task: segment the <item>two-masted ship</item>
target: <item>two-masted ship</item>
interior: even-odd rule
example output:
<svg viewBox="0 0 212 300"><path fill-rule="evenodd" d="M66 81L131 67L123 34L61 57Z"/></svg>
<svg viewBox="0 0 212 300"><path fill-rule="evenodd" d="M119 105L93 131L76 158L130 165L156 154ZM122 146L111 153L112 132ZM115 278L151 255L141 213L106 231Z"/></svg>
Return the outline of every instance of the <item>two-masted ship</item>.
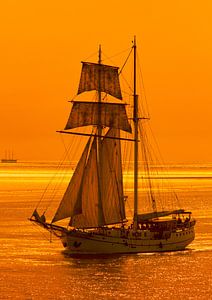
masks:
<svg viewBox="0 0 212 300"><path fill-rule="evenodd" d="M136 81L136 62L137 49L135 38L131 49L134 59L133 114L128 118L125 104L117 100L122 100L119 78L119 67L102 64L100 46L98 63L83 62L78 94L94 90L98 93L96 101L82 101L76 100L72 101L72 108L64 133L82 135L82 139L88 139L84 149L57 210L51 222L47 222L45 215L41 215L35 210L30 220L59 237L67 251L71 254L111 254L157 252L183 250L192 242L195 236L194 228L195 222L190 212L183 209L167 210L157 210L156 199L152 199L153 203L151 212L141 213L137 210L139 201L138 190L143 188L139 184L139 166L138 149L142 136L139 136L139 122L143 121L139 114ZM133 164L134 214L132 222L127 221L125 209L125 200L127 195L124 195L121 144L124 139L120 132L126 132L132 134L126 143L134 143ZM85 126L93 126L90 134L76 132L71 129L84 127ZM104 97L109 94L117 99L113 102L106 102ZM60 226L55 223L67 218L67 227ZM129 119L133 124L132 128Z"/></svg>

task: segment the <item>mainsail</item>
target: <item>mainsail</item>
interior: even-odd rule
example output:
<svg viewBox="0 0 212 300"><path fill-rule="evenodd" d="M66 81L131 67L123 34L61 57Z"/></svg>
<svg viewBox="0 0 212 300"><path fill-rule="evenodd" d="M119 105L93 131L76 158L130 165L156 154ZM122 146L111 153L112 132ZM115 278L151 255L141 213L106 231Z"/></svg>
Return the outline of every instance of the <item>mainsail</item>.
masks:
<svg viewBox="0 0 212 300"><path fill-rule="evenodd" d="M80 81L79 85L78 94L88 91L94 90L98 91L100 86L101 86L101 92L104 92L109 94L121 100L122 98L119 80L118 69L120 68L116 67L107 65L85 62L82 62L82 69Z"/></svg>

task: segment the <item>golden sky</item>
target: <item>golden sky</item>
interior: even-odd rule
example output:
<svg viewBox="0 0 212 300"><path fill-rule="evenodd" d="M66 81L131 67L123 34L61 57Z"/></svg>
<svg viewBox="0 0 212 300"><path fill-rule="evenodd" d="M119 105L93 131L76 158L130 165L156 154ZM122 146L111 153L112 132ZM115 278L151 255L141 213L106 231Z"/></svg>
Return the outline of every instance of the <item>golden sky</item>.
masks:
<svg viewBox="0 0 212 300"><path fill-rule="evenodd" d="M0 120L0 155L4 155L5 150L13 150L19 160L31 160L60 159L63 149L60 137L55 131L64 128L69 112L70 104L66 101L76 94L81 68L80 62L96 51L101 43L104 53L111 55L131 46L132 39L136 34L144 81L146 95L150 110L152 127L164 158L168 162L184 163L191 162L211 162L212 152L212 123L211 119L212 103L212 87L211 83L212 75L212 0L180 0L176 1L164 0L109 0L105 1L87 0L76 1L64 0L59 1L53 0L6 0L1 2L0 23L0 37L1 41L0 54L1 67L0 78L1 82L0 97L1 101Z"/></svg>

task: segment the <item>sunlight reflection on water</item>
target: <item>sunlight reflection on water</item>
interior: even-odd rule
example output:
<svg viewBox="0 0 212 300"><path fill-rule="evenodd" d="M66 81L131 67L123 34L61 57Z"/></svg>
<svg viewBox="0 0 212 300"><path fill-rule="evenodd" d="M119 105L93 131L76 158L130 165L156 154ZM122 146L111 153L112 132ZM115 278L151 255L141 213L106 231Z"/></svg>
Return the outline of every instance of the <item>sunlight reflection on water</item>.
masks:
<svg viewBox="0 0 212 300"><path fill-rule="evenodd" d="M0 299L148 299L210 299L212 292L211 288L212 240L212 201L211 166L207 168L190 167L185 169L175 167L172 173L171 183L185 202L185 206L193 211L197 220L196 231L196 238L186 251L154 254L154 253L145 254L75 258L65 255L60 241L32 225L27 219L31 215L34 208L43 194L47 184L54 174L56 167L43 164L34 166L26 164L22 165L5 167L7 172L0 165L0 236L1 240L0 255L1 278L0 285ZM64 180L49 210L50 219L67 184L67 175L62 175ZM51 191L44 200L43 208L47 205L51 195ZM60 175L53 180L53 184L59 181ZM131 184L131 175L127 179ZM130 208L126 209L130 215Z"/></svg>

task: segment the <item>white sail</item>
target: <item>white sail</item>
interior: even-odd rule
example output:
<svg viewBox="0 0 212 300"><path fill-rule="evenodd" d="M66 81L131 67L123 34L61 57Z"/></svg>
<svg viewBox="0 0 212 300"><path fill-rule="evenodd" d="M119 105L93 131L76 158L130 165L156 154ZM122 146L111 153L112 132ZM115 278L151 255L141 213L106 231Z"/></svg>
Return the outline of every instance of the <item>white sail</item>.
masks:
<svg viewBox="0 0 212 300"><path fill-rule="evenodd" d="M75 227L82 228L96 227L104 225L103 221L99 220L99 192L98 188L99 184L98 185L97 162L97 148L96 137L92 144L91 150L89 156L84 172L83 177L80 194L78 197L81 202L82 206L82 213L76 215L71 218L70 225Z"/></svg>
<svg viewBox="0 0 212 300"><path fill-rule="evenodd" d="M108 139L107 137L119 138L120 134L119 130L114 129L110 129L104 139L102 143L102 147L101 152L102 156L101 161L101 181L102 193L101 191L102 199L102 204L105 224L111 224L121 222L125 219L125 211L124 204L123 185L122 168L121 157L121 147L119 139Z"/></svg>
<svg viewBox="0 0 212 300"><path fill-rule="evenodd" d="M102 126L106 126L112 128L120 129L127 132L131 132L131 127L128 120L125 104L97 102L93 102L73 101L72 109L67 123L65 129L70 129L84 126L93 125L99 125L99 122Z"/></svg>
<svg viewBox="0 0 212 300"><path fill-rule="evenodd" d="M92 139L89 139L87 144L78 163L74 173L69 184L63 197L57 210L52 222L55 222L68 217L70 218L71 216L81 212L82 209L79 202L78 196L80 192L81 184L88 154L89 147L90 145L90 140Z"/></svg>
<svg viewBox="0 0 212 300"><path fill-rule="evenodd" d="M121 100L122 98L119 80L118 70L119 68L117 67L100 64L85 62L83 62L81 76L79 85L78 94L82 93L82 92L94 90L98 91L100 86L101 88L101 92L104 92L109 94Z"/></svg>

